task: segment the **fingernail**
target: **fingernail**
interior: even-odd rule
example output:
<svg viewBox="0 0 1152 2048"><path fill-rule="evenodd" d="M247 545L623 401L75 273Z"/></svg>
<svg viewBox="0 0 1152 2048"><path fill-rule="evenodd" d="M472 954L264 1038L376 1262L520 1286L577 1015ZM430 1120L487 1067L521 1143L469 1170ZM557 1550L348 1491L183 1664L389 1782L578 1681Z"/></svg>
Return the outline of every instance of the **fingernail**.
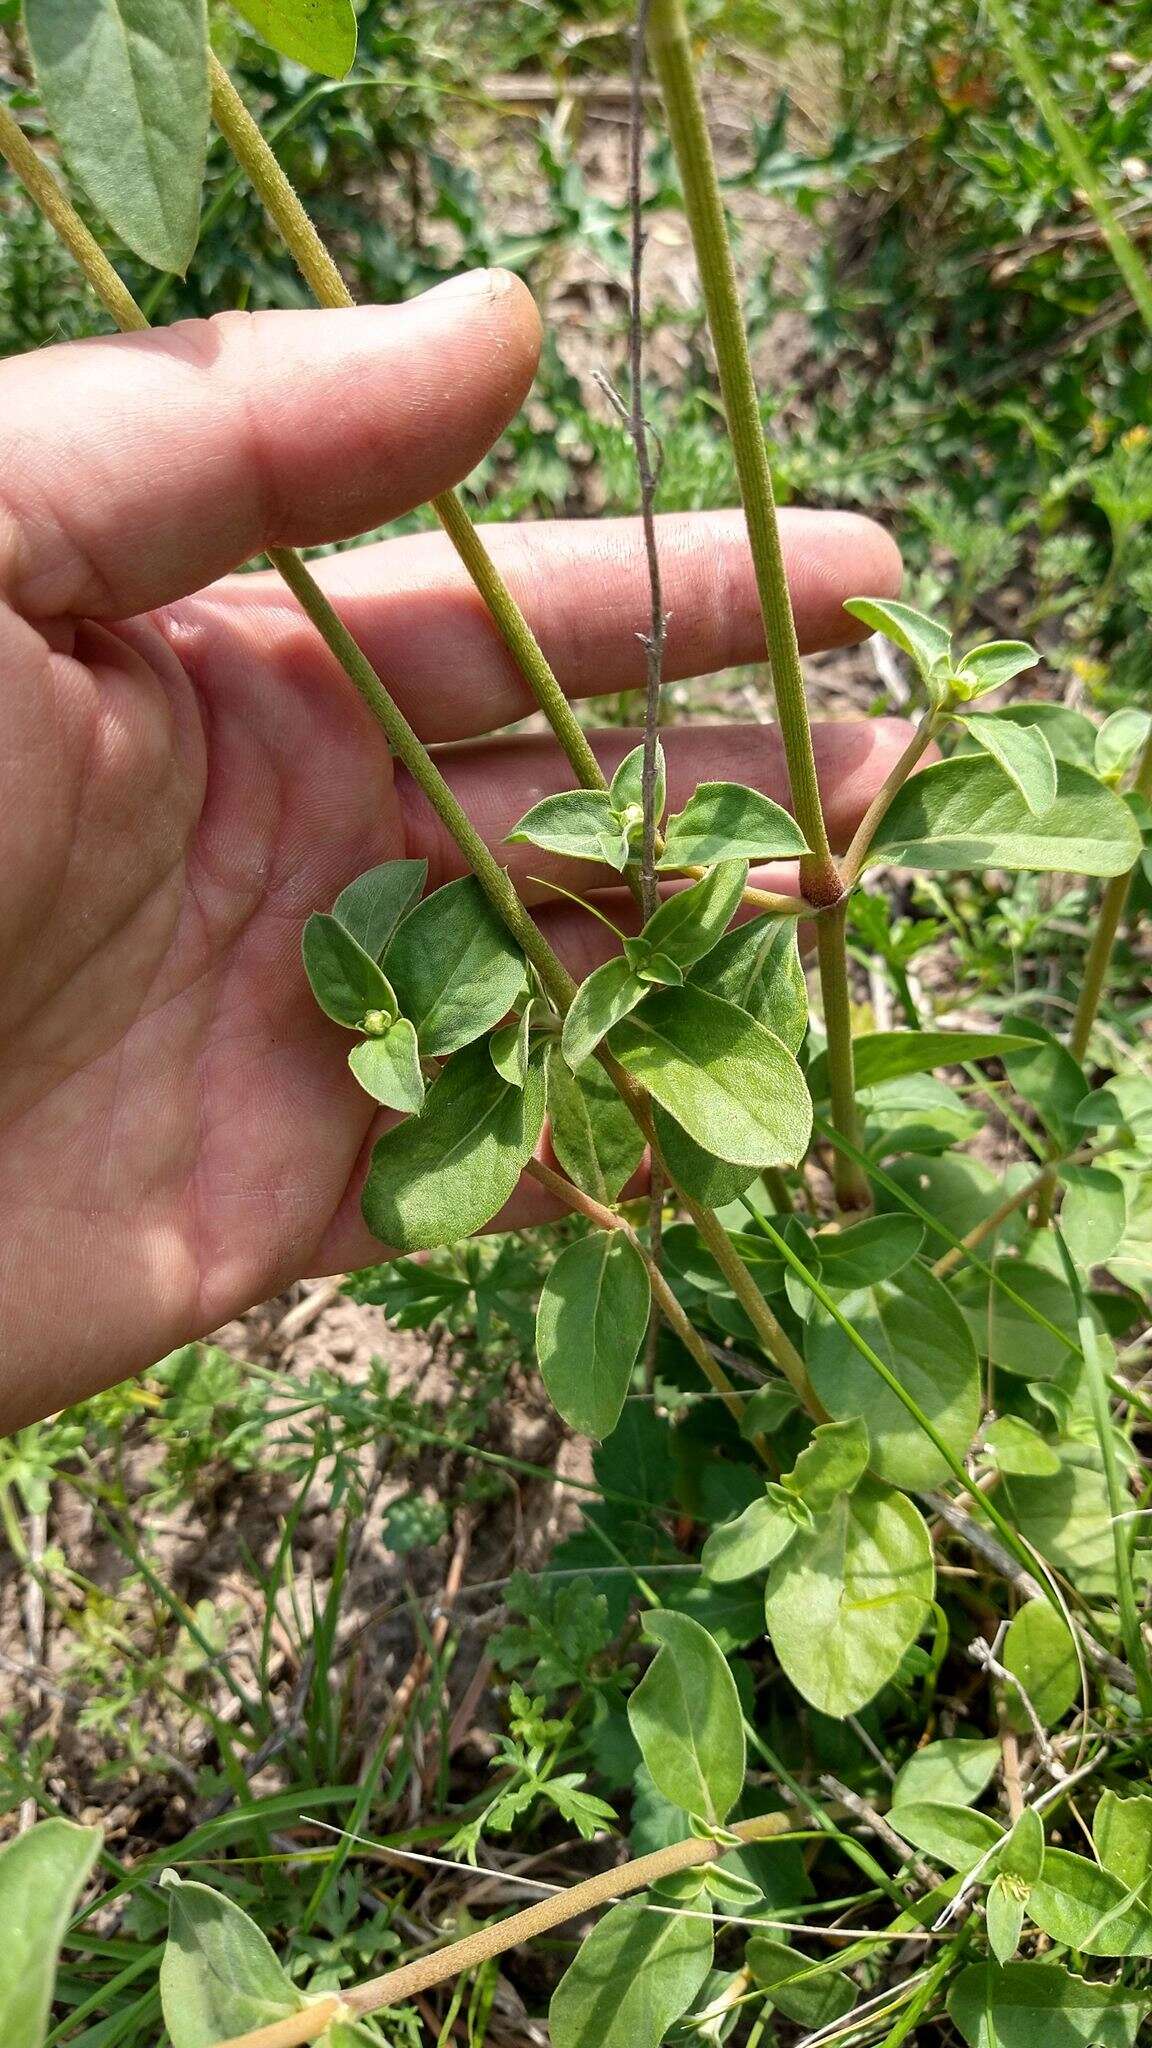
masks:
<svg viewBox="0 0 1152 2048"><path fill-rule="evenodd" d="M493 298L508 287L509 280L508 273L486 268L473 270L451 277L422 295L425 299L470 298Z"/></svg>

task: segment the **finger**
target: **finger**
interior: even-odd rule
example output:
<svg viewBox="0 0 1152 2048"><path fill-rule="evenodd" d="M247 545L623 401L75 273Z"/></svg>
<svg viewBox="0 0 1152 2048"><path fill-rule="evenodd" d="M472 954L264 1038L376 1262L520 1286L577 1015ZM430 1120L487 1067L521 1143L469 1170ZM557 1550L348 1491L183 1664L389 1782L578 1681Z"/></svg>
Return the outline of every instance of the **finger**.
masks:
<svg viewBox="0 0 1152 2048"><path fill-rule="evenodd" d="M580 891L604 887L610 871L600 865L569 862L531 845L507 845L507 836L526 812L543 797L571 787L571 770L550 737L514 736L444 749L436 759L468 815L512 877L527 902L548 900L547 881ZM845 848L868 806L909 741L912 727L896 718L816 724L813 743L829 835L835 849ZM777 728L731 724L724 726L691 725L672 729L663 736L668 762L670 812L681 807L701 780L729 780L751 785L786 807L789 799L788 776ZM398 770L397 785L409 856L428 859L430 888L466 871L454 841L409 777ZM641 736L624 728L590 735L606 774L610 774Z"/></svg>
<svg viewBox="0 0 1152 2048"><path fill-rule="evenodd" d="M516 721L535 708L528 686L496 632L468 575L444 535L422 534L346 553L323 562L317 573L350 628L426 742L470 738ZM575 699L643 685L644 652L638 635L649 626L650 591L642 531L634 519L483 526L484 541L525 614L566 692ZM671 681L764 658L764 634L742 512L725 511L661 516L658 535L668 628L664 673ZM850 643L866 630L842 610L850 596L892 597L901 589L901 561L893 540L872 521L854 513L786 510L779 517L800 646L805 651ZM274 578L245 576L223 584L204 599L229 633L252 634L275 653L301 664L327 659Z"/></svg>
<svg viewBox="0 0 1152 2048"><path fill-rule="evenodd" d="M517 410L530 384L538 354L539 320L527 290L506 272L473 272L401 306L223 316L148 334L99 338L14 359L0 367L0 585L25 614L39 618L71 613L117 618L177 599L271 545L306 545L356 534L422 502L466 475Z"/></svg>

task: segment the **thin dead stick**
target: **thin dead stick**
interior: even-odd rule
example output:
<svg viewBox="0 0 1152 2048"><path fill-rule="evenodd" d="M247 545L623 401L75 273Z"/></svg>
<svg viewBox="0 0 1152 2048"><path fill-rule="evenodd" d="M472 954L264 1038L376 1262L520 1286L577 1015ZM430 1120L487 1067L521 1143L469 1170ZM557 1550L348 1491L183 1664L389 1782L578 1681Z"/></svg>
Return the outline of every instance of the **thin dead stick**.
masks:
<svg viewBox="0 0 1152 2048"><path fill-rule="evenodd" d="M407 1965L396 1968L345 1992L340 2000L327 2000L273 2024L217 2044L219 2048L296 2048L318 2039L332 2019L341 2015L352 2018L400 2004L511 1949L678 1872L715 1862L732 1848L792 1832L795 1817L782 1811L735 1823L728 1831L730 1842L690 1838L592 1877Z"/></svg>

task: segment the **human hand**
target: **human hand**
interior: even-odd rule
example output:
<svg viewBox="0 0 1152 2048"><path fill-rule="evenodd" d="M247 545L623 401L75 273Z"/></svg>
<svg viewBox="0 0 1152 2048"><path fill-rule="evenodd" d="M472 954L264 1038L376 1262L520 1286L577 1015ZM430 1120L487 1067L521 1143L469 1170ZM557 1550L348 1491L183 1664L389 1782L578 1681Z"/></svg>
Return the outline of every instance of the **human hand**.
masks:
<svg viewBox="0 0 1152 2048"><path fill-rule="evenodd" d="M0 667L5 683L0 775L0 928L6 965L0 1009L0 1425L11 1429L113 1382L306 1274L342 1270L381 1255L359 1217L359 1190L380 1116L347 1071L345 1036L316 1010L300 962L301 925L357 873L389 857L427 857L431 887L461 871L458 855L323 646L275 576L227 573L268 544L305 546L349 536L392 518L466 476L516 411L534 374L539 334L531 298L511 277L484 272L393 309L248 315L54 348L0 365ZM422 534L324 561L319 576L426 743L462 742L439 762L576 973L593 964L596 929L527 876L561 877L559 865L503 838L533 801L572 779L550 739L488 736L534 706L446 539ZM649 592L637 526L609 521L485 529L485 537L570 695L583 698L640 684ZM670 515L661 522L670 679L692 677L764 654L740 514ZM854 515L786 512L781 520L802 647L826 647L859 635L841 600L899 588L899 557L879 528ZM899 720L817 726L816 753L833 842L843 846L908 737ZM727 724L667 734L672 805L706 776L745 780L786 801L782 754L773 728ZM597 743L611 766L635 740L617 729ZM510 1220L529 1220L540 1191L525 1187Z"/></svg>

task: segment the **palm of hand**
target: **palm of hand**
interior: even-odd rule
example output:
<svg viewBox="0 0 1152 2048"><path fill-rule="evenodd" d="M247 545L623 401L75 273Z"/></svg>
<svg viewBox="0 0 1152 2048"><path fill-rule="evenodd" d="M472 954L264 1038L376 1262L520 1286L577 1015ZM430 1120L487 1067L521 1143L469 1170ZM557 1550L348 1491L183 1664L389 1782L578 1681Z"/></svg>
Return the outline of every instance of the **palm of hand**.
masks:
<svg viewBox="0 0 1152 2048"><path fill-rule="evenodd" d="M393 772L376 728L273 578L236 578L160 609L179 573L166 555L183 541L198 582L269 540L309 541L374 524L467 470L518 402L531 372L536 332L526 296L488 284L487 294L442 295L384 316L268 315L279 360L296 347L303 387L258 457L266 475L240 531L213 513L221 493L244 488L244 450L222 480L204 419L170 422L182 349L171 337L90 345L50 353L5 370L37 393L96 380L106 411L141 366L114 353L147 347L162 367L157 405L187 462L143 494L128 451L94 478L71 533L57 504L47 542L24 504L14 526L0 636L6 700L0 847L0 921L9 969L0 1000L0 1199L7 1222L1 1267L10 1419L16 1423L132 1371L304 1273L340 1269L373 1256L357 1200L377 1113L346 1070L347 1040L315 1009L299 960L302 922L363 868L407 852L430 857L435 881L458 869L435 824ZM327 564L330 586L428 740L490 732L524 712L524 692L444 544L420 538ZM643 567L636 536L614 526L534 530L532 562L514 533L494 536L568 687L582 695L631 683L639 658L626 623L644 613ZM670 644L670 673L695 674L760 652L756 612L738 520L679 521L667 537L681 626ZM866 522L802 523L792 535L808 641L846 636L838 602L852 590L892 588L893 551ZM545 787L565 787L568 773L540 741L459 747L446 761L467 806L494 845ZM822 744L844 835L890 762L898 730L833 728ZM727 771L783 794L773 739L728 728L673 759L672 784ZM342 391L356 389L331 437L346 442L346 473L326 485L309 462L308 402L326 377ZM80 476L101 415L75 429L66 448ZM589 937L562 911L553 936L580 955ZM396 462L385 484L365 460L382 436ZM39 418L18 436L16 475L45 433ZM425 418L430 380L444 421L429 448ZM34 473L36 513L54 478L51 459ZM467 356L468 380L446 381L454 350ZM383 342L404 342L401 380Z"/></svg>

